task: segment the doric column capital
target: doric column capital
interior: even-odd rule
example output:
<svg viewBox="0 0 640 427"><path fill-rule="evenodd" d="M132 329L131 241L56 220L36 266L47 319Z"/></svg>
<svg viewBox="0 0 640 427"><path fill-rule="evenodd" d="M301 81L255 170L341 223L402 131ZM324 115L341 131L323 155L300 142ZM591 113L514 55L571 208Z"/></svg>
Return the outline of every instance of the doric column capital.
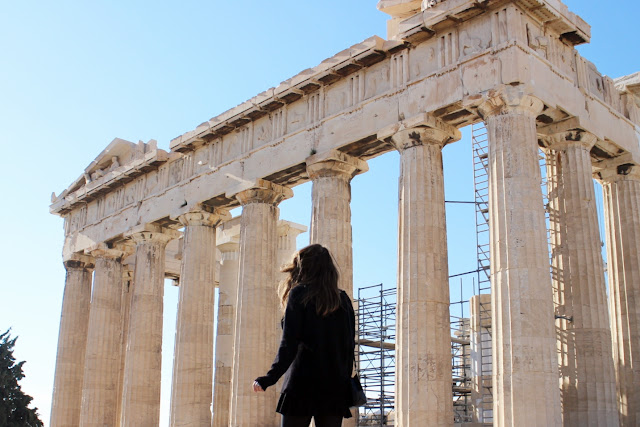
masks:
<svg viewBox="0 0 640 427"><path fill-rule="evenodd" d="M177 218L180 223L185 226L206 226L215 227L222 221L231 219L230 213L225 209L213 208L205 206L201 206L198 208L180 215Z"/></svg>
<svg viewBox="0 0 640 427"><path fill-rule="evenodd" d="M594 133L589 131L589 126L584 126L578 117L571 117L571 118L539 128L537 130L538 135L543 141L548 148L555 150L563 150L564 148L578 144L589 150L597 143L598 138Z"/></svg>
<svg viewBox="0 0 640 427"><path fill-rule="evenodd" d="M95 268L95 259L91 256L80 253L74 253L69 258L62 260L66 270L75 269L84 269L91 270Z"/></svg>
<svg viewBox="0 0 640 427"><path fill-rule="evenodd" d="M436 117L427 113L423 113L405 120L400 123L385 127L379 131L377 135L378 139L384 140L392 144L397 150L401 152L408 148L428 144L434 144L442 147L448 143L461 139L461 134L459 130Z"/></svg>
<svg viewBox="0 0 640 427"><path fill-rule="evenodd" d="M525 94L518 87L508 87L492 95L478 107L478 111L481 117L485 120L492 116L516 113L536 115L543 111L544 106L543 102L539 99L530 95Z"/></svg>
<svg viewBox="0 0 640 427"><path fill-rule="evenodd" d="M594 175L597 180L608 183L620 181L640 181L640 165L634 162L621 160L615 161L612 160L606 161L607 165L597 165L598 172Z"/></svg>
<svg viewBox="0 0 640 427"><path fill-rule="evenodd" d="M572 146L579 146L589 151L596 143L598 139L596 135L580 129L575 129L547 135L542 138L547 148L558 151L565 149Z"/></svg>
<svg viewBox="0 0 640 427"><path fill-rule="evenodd" d="M134 252L134 248L130 245L124 244L117 244L111 245L104 243L100 243L85 250L85 254L90 255L95 258L102 258L111 259L122 260L130 255Z"/></svg>
<svg viewBox="0 0 640 427"><path fill-rule="evenodd" d="M351 180L355 175L368 171L368 167L367 162L356 157L351 156L337 150L331 150L327 152L313 155L306 159L307 168L307 172L312 180L322 177L344 177Z"/></svg>
<svg viewBox="0 0 640 427"><path fill-rule="evenodd" d="M153 224L145 224L140 226L136 226L132 228L124 234L124 237L128 238L137 244L143 243L156 242L165 244L174 239L178 238L183 234L178 231L170 229Z"/></svg>
<svg viewBox="0 0 640 427"><path fill-rule="evenodd" d="M293 196L293 191L288 187L283 186L261 179L256 179L247 189L247 186L243 184L243 188L233 192L227 193L227 196L234 196L240 203L243 206L253 203L262 203L277 206L280 202Z"/></svg>

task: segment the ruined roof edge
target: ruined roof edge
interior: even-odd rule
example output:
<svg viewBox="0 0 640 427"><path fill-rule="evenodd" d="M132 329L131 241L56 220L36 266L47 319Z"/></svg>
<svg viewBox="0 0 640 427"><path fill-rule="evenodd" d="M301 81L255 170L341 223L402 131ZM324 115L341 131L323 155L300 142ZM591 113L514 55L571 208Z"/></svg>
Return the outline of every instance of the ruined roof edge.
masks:
<svg viewBox="0 0 640 427"><path fill-rule="evenodd" d="M384 58L389 53L405 47L405 43L401 41L387 41L375 35L342 51L323 61L315 67L304 70L292 77L280 83L277 87L268 89L239 105L224 112L201 124L191 131L185 133L171 140L170 145L170 151L181 151L188 150L189 146L203 137L218 131L230 130L254 120L247 114L256 113L267 114L270 110L268 106L274 102L282 104L288 103L286 98L291 95L297 99L305 93L309 93L316 90L304 90L311 85L320 87L331 83L346 76L350 71L344 71L347 66L351 65L362 68L372 65L372 55L378 55Z"/></svg>

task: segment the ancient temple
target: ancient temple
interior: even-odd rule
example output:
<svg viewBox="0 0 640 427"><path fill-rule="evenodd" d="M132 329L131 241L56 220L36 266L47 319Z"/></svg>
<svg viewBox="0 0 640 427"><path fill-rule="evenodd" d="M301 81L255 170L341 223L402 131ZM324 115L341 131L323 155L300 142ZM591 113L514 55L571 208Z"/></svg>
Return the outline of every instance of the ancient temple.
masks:
<svg viewBox="0 0 640 427"><path fill-rule="evenodd" d="M367 160L396 149L400 154L396 368L396 426L452 426L449 298L442 147L461 139L459 128L484 121L489 137L489 201L491 242L491 291L493 423L499 426L634 426L640 423L640 252L640 73L611 80L573 48L590 40L590 26L558 0L380 0L377 7L390 16L387 41L375 36L339 53L172 140L167 153L153 141L136 144L116 138L51 204L51 212L64 218L64 262L67 272L61 320L50 426L157 426L159 422L161 341L164 279L174 278L180 289L172 386L171 426L276 426L274 389L259 397L246 386L269 366L277 344L277 266L295 250L295 237L306 228L279 219L278 203L294 195L296 185L313 182L310 240L329 247L343 272L340 286L352 294L351 178L368 170ZM609 296L606 289L592 179L596 178L604 189ZM548 157L549 206L542 205L538 150L543 149ZM217 334L213 332L214 289L219 286ZM550 213L552 254L550 263L544 209ZM232 219L228 210L242 206L242 216Z"/></svg>

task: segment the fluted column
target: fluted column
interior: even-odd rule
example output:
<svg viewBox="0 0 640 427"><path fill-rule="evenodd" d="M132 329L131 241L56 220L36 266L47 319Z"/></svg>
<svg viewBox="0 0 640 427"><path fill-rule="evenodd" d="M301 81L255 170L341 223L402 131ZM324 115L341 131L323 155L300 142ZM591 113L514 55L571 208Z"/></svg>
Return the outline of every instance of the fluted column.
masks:
<svg viewBox="0 0 640 427"><path fill-rule="evenodd" d="M620 413L620 422L622 426L637 426L640 422L640 198L640 165L622 162L600 172L599 177L603 186L607 249L609 290L610 290L610 311L612 331L614 364L617 378L617 389Z"/></svg>
<svg viewBox="0 0 640 427"><path fill-rule="evenodd" d="M252 391L252 383L255 378L266 373L275 355L278 343L273 325L278 312L276 269L277 256L276 231L278 212L277 203L292 195L292 190L260 179L254 187L240 192L235 195L242 205L238 294L235 326L234 355L229 425L235 427L245 427L276 426L276 395L273 386L263 394L257 394Z"/></svg>
<svg viewBox="0 0 640 427"><path fill-rule="evenodd" d="M179 293L171 402L171 426L209 426L212 421L211 413L213 370L213 338L216 255L216 226L220 220L230 218L229 212L206 209L202 206L202 210L192 211L179 216L179 220L184 227L183 246Z"/></svg>
<svg viewBox="0 0 640 427"><path fill-rule="evenodd" d="M117 420L118 382L121 360L122 336L122 319L121 304L123 279L122 261L126 254L125 247L109 247L105 244L100 244L88 251L96 260L88 330L80 423L83 426L115 426Z"/></svg>
<svg viewBox="0 0 640 427"><path fill-rule="evenodd" d="M308 174L313 183L312 192L312 212L310 238L310 243L317 243L327 247L336 261L339 273L339 287L345 290L349 296L353 299L353 271L351 213L350 207L351 195L350 181L357 174L368 171L367 162L335 150L329 152L313 155L306 159Z"/></svg>
<svg viewBox="0 0 640 427"><path fill-rule="evenodd" d="M442 426L453 425L452 387L448 268L443 167L441 150L446 143L460 139L460 131L429 115L424 115L418 126L410 127L405 123L389 140L400 153L398 270L396 377L396 422L399 427L418 426Z"/></svg>
<svg viewBox="0 0 640 427"><path fill-rule="evenodd" d="M134 286L129 324L129 334L126 351L122 419L122 426L158 427L159 423L160 407L161 361L163 305L165 265L165 247L170 240L179 236L178 232L151 225L145 225L126 234L136 245L135 256Z"/></svg>
<svg viewBox="0 0 640 427"><path fill-rule="evenodd" d="M85 357L90 306L92 279L92 270L94 266L94 260L90 257L82 255L77 255L64 262L66 276L59 333L50 423L51 427L75 427L79 425Z"/></svg>
<svg viewBox="0 0 640 427"><path fill-rule="evenodd" d="M118 381L118 398L116 408L117 419L116 426L122 426L122 406L125 368L126 350L128 339L129 322L131 305L133 290L133 268L129 265L125 263L123 266L123 282L121 303L122 307L121 329L122 331L121 344L120 365Z"/></svg>
<svg viewBox="0 0 640 427"><path fill-rule="evenodd" d="M596 136L579 130L568 130L551 135L544 140L548 145L547 160L550 218L552 242L553 287L557 313L559 361L563 422L564 426L618 426L618 413L616 399L615 383L605 281L591 164L590 150L596 142Z"/></svg>
<svg viewBox="0 0 640 427"><path fill-rule="evenodd" d="M235 313L237 297L239 257L239 243L232 241L227 241L217 246L221 253L221 262L219 282L218 317L215 353L215 364L213 422L213 427L227 427L229 422L229 415L231 391L231 381L233 362L233 348Z"/></svg>
<svg viewBox="0 0 640 427"><path fill-rule="evenodd" d="M553 305L544 209L540 184L541 176L539 167L536 128L536 118L543 108L542 101L518 92L515 86L482 104L479 109L488 129L490 171L489 176L492 303L494 426L548 426L561 424L561 417Z"/></svg>

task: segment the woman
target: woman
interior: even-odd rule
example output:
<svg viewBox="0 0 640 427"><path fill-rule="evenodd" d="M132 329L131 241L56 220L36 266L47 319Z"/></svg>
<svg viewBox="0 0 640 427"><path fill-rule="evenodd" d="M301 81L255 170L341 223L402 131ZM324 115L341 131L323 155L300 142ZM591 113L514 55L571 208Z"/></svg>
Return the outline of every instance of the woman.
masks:
<svg viewBox="0 0 640 427"><path fill-rule="evenodd" d="M338 273L328 250L320 245L314 244L297 251L292 264L282 270L290 275L281 285L279 293L284 311L282 338L278 352L269 372L264 376L256 379L253 385L254 391L259 392L276 383L281 376L285 374L281 395L276 410L282 414L282 427L308 427L313 416L316 427L340 427L343 419L352 417L349 409L351 397L350 380L353 363L355 340L355 317L351 301L346 293L338 289Z"/></svg>

